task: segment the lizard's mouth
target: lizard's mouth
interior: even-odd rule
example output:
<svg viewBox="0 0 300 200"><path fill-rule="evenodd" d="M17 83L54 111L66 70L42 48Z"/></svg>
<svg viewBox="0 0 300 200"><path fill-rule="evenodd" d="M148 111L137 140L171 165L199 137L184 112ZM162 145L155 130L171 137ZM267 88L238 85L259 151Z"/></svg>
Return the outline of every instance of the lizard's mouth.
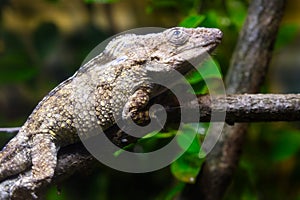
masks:
<svg viewBox="0 0 300 200"><path fill-rule="evenodd" d="M215 49L221 42L222 38L216 38L216 39L206 43L207 44L203 44L202 47L207 49L209 53Z"/></svg>
<svg viewBox="0 0 300 200"><path fill-rule="evenodd" d="M209 56L215 49L219 44L222 41L220 40L213 40L215 41L208 42L205 44L200 46L197 54L192 57L188 58L187 58L190 53L186 54L181 56L182 60L175 69L184 75L190 72L191 71L198 65L207 59Z"/></svg>
<svg viewBox="0 0 300 200"><path fill-rule="evenodd" d="M208 53L210 53L221 43L223 36L222 32L218 31L216 35L210 38L207 38L207 42L201 46L203 47L201 48L205 48L206 49Z"/></svg>

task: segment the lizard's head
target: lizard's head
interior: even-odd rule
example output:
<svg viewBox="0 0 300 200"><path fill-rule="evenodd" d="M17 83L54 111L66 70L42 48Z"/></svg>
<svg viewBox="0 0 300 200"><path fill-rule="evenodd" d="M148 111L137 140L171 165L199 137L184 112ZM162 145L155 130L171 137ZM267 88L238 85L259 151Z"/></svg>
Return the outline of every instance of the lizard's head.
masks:
<svg viewBox="0 0 300 200"><path fill-rule="evenodd" d="M152 60L156 60L157 64L166 64L166 66L171 66L176 69L184 73L191 70L184 65L190 62L195 64L202 60L216 48L218 44L220 44L222 37L222 33L219 29L211 28L188 28L177 27L165 30L162 34L161 42L156 42L153 53L150 55Z"/></svg>
<svg viewBox="0 0 300 200"><path fill-rule="evenodd" d="M186 64L200 58L201 60L215 49L215 48L221 41L222 37L222 33L219 29L211 28L192 28L174 27L166 30L160 33L154 33L145 35L127 34L118 36L109 43L104 52L113 59L138 61L136 63L149 63L145 65L148 71L158 71L156 72L168 71L172 68L180 71L185 74L190 68L186 67Z"/></svg>

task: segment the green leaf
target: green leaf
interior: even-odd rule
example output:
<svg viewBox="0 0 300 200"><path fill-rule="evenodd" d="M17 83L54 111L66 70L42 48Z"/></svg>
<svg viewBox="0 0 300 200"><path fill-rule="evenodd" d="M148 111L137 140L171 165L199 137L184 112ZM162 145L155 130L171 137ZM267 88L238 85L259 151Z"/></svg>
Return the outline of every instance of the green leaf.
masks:
<svg viewBox="0 0 300 200"><path fill-rule="evenodd" d="M200 171L202 165L204 161L203 157L202 159L199 158L198 153L192 153L186 152L178 159L171 164L171 171L174 176L179 180L188 183L195 183L196 179L197 176Z"/></svg>
<svg viewBox="0 0 300 200"><path fill-rule="evenodd" d="M206 12L206 17L202 24L205 27L220 27L220 18L221 16L214 10L208 10L210 11Z"/></svg>
<svg viewBox="0 0 300 200"><path fill-rule="evenodd" d="M202 136L204 137L205 129L206 129L203 124L204 123L196 123L192 124L188 124L184 125L182 129L178 134L176 139L179 146L184 150L191 153L198 153L200 149L201 145L200 144L201 135ZM200 135L199 133L200 131Z"/></svg>
<svg viewBox="0 0 300 200"><path fill-rule="evenodd" d="M203 78L198 71L194 71L191 73L187 74L186 78L190 84L194 84L199 82L203 80Z"/></svg>
<svg viewBox="0 0 300 200"><path fill-rule="evenodd" d="M127 150L131 149L135 144L133 143L131 144L130 144L124 147L119 149L113 153L113 156L117 157L121 155L121 154Z"/></svg>
<svg viewBox="0 0 300 200"><path fill-rule="evenodd" d="M220 68L218 63L217 61L212 59L208 59L203 63L199 69L200 72L202 77L205 79L212 78L222 78L222 74L220 72L219 68Z"/></svg>
<svg viewBox="0 0 300 200"><path fill-rule="evenodd" d="M182 20L179 24L179 26L183 27L192 28L198 27L203 21L204 21L205 17L204 15L191 15L187 17Z"/></svg>
<svg viewBox="0 0 300 200"><path fill-rule="evenodd" d="M205 157L205 153L201 151L201 146L200 141L203 139L206 128L205 129L206 125L202 123L196 123L184 125L181 133L177 136L177 140L178 144L185 152L183 155L171 164L171 172L178 180L189 183L194 183L204 161ZM195 134L197 134L195 138Z"/></svg>
<svg viewBox="0 0 300 200"><path fill-rule="evenodd" d="M136 144L133 143L126 146L114 152L114 156L116 157L118 156L127 150L128 150L132 149L135 145L139 145L139 146L144 148L145 149L152 149L148 147L155 147L158 142L163 140L164 139L168 139L174 137L177 132L176 130L170 130L170 131L165 133L161 133L156 131L151 132L139 139Z"/></svg>
<svg viewBox="0 0 300 200"><path fill-rule="evenodd" d="M212 59L208 59L202 64L198 67L198 70L190 74L188 74L186 78L190 84L194 84L205 79L212 78L222 78L222 76L219 70L219 65L217 61Z"/></svg>
<svg viewBox="0 0 300 200"><path fill-rule="evenodd" d="M188 81L192 86L194 91L190 91L193 92L195 92L195 94L200 94L207 93L207 82L209 81L210 86L213 87L214 85L212 84L216 83L216 87L218 87L218 83L217 81L215 82L212 80L216 79L220 79L223 77L222 76L219 70L219 66L218 62L212 59L208 59L210 60L206 60L199 68L198 66L198 70L188 74L186 77L186 78Z"/></svg>
<svg viewBox="0 0 300 200"><path fill-rule="evenodd" d="M198 94L204 94L208 93L208 90L206 84L204 80L201 81L197 83L193 84L191 84L191 85L193 89L193 91L189 91L192 93L197 95Z"/></svg>
<svg viewBox="0 0 300 200"><path fill-rule="evenodd" d="M186 184L182 182L180 182L178 181L172 188L168 189L154 199L158 200L162 199L167 200L171 200L175 199L178 194L183 191L184 188Z"/></svg>

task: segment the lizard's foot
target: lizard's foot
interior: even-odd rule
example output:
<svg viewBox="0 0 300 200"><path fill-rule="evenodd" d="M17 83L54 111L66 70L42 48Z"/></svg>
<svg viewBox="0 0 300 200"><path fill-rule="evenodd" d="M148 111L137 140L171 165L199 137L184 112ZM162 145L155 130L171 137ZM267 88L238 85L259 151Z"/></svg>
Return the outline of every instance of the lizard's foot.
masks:
<svg viewBox="0 0 300 200"><path fill-rule="evenodd" d="M132 120L134 122L141 125L144 124L149 123L150 119L149 114L147 107L149 100L149 92L150 92L149 88L143 87L142 87L135 91L135 93L130 97L129 101L125 104L122 114L122 116L123 120L130 121Z"/></svg>
<svg viewBox="0 0 300 200"><path fill-rule="evenodd" d="M57 161L57 153L58 149L52 139L52 134L35 134L32 139L32 150L31 148L32 168L28 173L30 174L21 175L14 185L11 190L11 199L42 199L36 194L40 193L41 189L46 186L50 183L53 176Z"/></svg>
<svg viewBox="0 0 300 200"><path fill-rule="evenodd" d="M40 199L36 193L37 191L35 190L39 187L39 183L37 181L33 181L32 177L30 176L26 176L24 177L20 177L20 179L19 180L15 182L14 186L11 188L10 193L11 199L15 200L24 199L33 200Z"/></svg>

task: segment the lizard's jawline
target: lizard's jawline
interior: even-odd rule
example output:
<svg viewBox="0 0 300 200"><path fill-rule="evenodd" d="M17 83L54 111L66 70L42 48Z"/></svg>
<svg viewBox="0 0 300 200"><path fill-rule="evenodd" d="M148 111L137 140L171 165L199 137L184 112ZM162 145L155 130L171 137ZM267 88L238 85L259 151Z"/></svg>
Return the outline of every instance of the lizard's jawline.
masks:
<svg viewBox="0 0 300 200"><path fill-rule="evenodd" d="M193 64L189 61L184 61L184 62L180 64L181 65L175 67L177 71L184 75L185 75L189 72L195 68Z"/></svg>
<svg viewBox="0 0 300 200"><path fill-rule="evenodd" d="M198 50L203 52L198 55L189 59L184 59L184 56L181 57L183 57L182 61L177 64L173 67L182 74L185 75L208 59L210 55L214 50L217 47L218 43L211 43L206 46L207 47L202 46L201 48L206 48L204 49Z"/></svg>

